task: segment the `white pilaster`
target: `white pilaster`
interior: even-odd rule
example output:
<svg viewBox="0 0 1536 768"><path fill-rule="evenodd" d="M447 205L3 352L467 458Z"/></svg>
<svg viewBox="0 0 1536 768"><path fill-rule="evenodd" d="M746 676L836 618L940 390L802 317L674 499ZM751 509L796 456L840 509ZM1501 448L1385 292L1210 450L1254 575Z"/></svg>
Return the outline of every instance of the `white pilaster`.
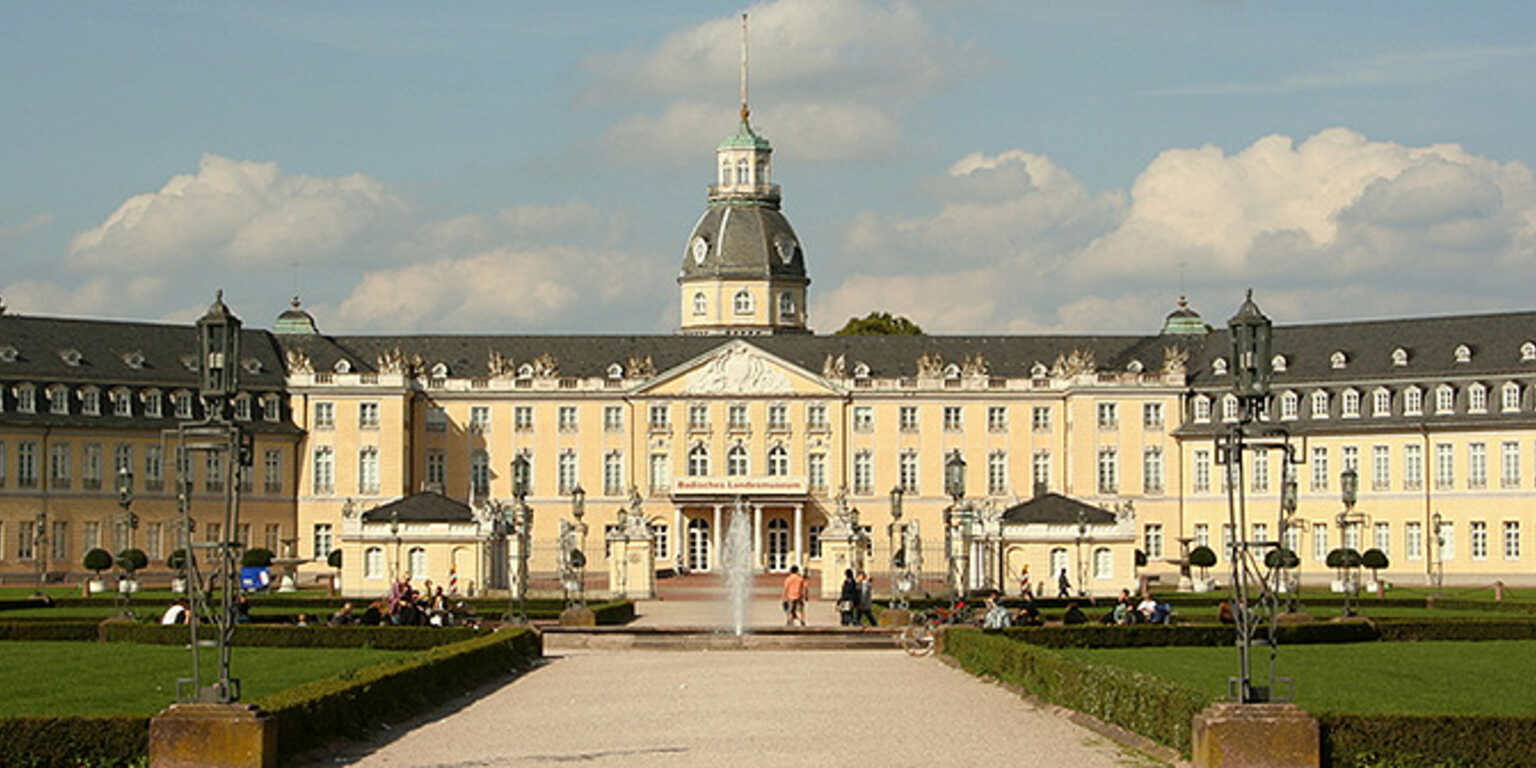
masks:
<svg viewBox="0 0 1536 768"><path fill-rule="evenodd" d="M722 505L717 504L713 506L713 525L711 531L711 548L710 571L719 571L718 562L722 555L720 548L721 544Z"/></svg>
<svg viewBox="0 0 1536 768"><path fill-rule="evenodd" d="M804 570L804 565L802 556L803 522L803 504L796 504L794 508L793 529L793 564Z"/></svg>
<svg viewBox="0 0 1536 768"><path fill-rule="evenodd" d="M681 565L685 563L685 555L684 548L686 544L686 532L684 528L684 519L681 506L674 506L674 520L670 536L671 545L668 550L672 555L675 565Z"/></svg>
<svg viewBox="0 0 1536 768"><path fill-rule="evenodd" d="M752 560L754 571L763 571L762 543L763 539L762 524L762 507L759 503L752 504L753 522Z"/></svg>

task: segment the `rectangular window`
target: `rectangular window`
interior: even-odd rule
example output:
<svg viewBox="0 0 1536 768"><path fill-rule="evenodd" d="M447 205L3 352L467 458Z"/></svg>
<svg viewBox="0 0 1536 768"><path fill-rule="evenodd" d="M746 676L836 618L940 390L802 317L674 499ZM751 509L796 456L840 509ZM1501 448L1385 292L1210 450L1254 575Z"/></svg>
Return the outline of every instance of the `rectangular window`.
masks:
<svg viewBox="0 0 1536 768"><path fill-rule="evenodd" d="M916 494L918 490L918 457L916 451L904 451L899 458L899 483L904 492L911 494Z"/></svg>
<svg viewBox="0 0 1536 768"><path fill-rule="evenodd" d="M130 394L126 391L119 391L111 394L111 399L114 415L121 417L132 417L132 402Z"/></svg>
<svg viewBox="0 0 1536 768"><path fill-rule="evenodd" d="M316 447L313 456L313 495L331 495L334 491L334 458L333 449L328 446Z"/></svg>
<svg viewBox="0 0 1536 768"><path fill-rule="evenodd" d="M853 408L853 427L856 432L869 432L873 431L874 422L873 415L873 408L869 406L857 406Z"/></svg>
<svg viewBox="0 0 1536 768"><path fill-rule="evenodd" d="M359 449L358 460L358 491L360 495L377 495L380 490L379 465L378 448L371 446L367 446Z"/></svg>
<svg viewBox="0 0 1536 768"><path fill-rule="evenodd" d="M957 432L962 430L962 409L958 406L945 406L943 409L943 430L949 432Z"/></svg>
<svg viewBox="0 0 1536 768"><path fill-rule="evenodd" d="M1503 526L1503 556L1505 560L1510 561L1519 560L1521 555L1520 548L1520 523L1516 521L1504 521Z"/></svg>
<svg viewBox="0 0 1536 768"><path fill-rule="evenodd" d="M916 406L901 406L899 409L899 428L904 432L917 432L919 428L918 414L918 410Z"/></svg>
<svg viewBox="0 0 1536 768"><path fill-rule="evenodd" d="M50 484L52 488L68 488L70 484L70 464L71 452L69 443L56 443L51 447L50 468Z"/></svg>
<svg viewBox="0 0 1536 768"><path fill-rule="evenodd" d="M1269 487L1269 467L1270 463L1267 449L1259 448L1253 451L1252 462L1251 491L1258 493L1268 492Z"/></svg>
<svg viewBox="0 0 1536 768"><path fill-rule="evenodd" d="M1520 484L1520 451L1518 442L1508 441L1501 444L1501 486L1505 488L1517 488Z"/></svg>
<svg viewBox="0 0 1536 768"><path fill-rule="evenodd" d="M1327 490L1329 481L1329 470L1328 463L1329 453L1327 447L1314 446L1312 450L1311 467L1311 490L1315 492Z"/></svg>
<svg viewBox="0 0 1536 768"><path fill-rule="evenodd" d="M1407 522L1404 527L1404 550L1406 558L1414 561L1421 560L1423 556L1423 525L1418 522Z"/></svg>
<svg viewBox="0 0 1536 768"><path fill-rule="evenodd" d="M1448 443L1437 443L1435 447L1435 484L1437 489L1450 489L1453 485L1454 480L1453 459L1453 446Z"/></svg>
<svg viewBox="0 0 1536 768"><path fill-rule="evenodd" d="M1031 410L1031 425L1032 431L1039 432L1046 432L1051 430L1051 409L1047 406L1034 406Z"/></svg>
<svg viewBox="0 0 1536 768"><path fill-rule="evenodd" d="M36 524L31 521L22 521L18 524L17 551L17 558L23 560L30 560L34 558L36 539Z"/></svg>
<svg viewBox="0 0 1536 768"><path fill-rule="evenodd" d="M51 559L57 561L69 560L69 545L68 522L53 522L51 528L50 549ZM150 559L159 559L152 555Z"/></svg>
<svg viewBox="0 0 1536 768"><path fill-rule="evenodd" d="M559 454L557 466L557 482L558 492L563 495L571 492L578 483L577 470L577 458L574 451L566 450Z"/></svg>
<svg viewBox="0 0 1536 768"><path fill-rule="evenodd" d="M648 418L650 430L663 430L670 429L670 410L668 405L664 404L651 404L648 409ZM531 424L531 410L530 408L529 419Z"/></svg>
<svg viewBox="0 0 1536 768"><path fill-rule="evenodd" d="M1423 401L1423 396L1422 391L1415 387L1411 387L1404 392L1404 414L1411 416L1422 415Z"/></svg>
<svg viewBox="0 0 1536 768"><path fill-rule="evenodd" d="M429 432L443 432L447 430L448 418L445 409L439 406L429 406L426 410L426 430Z"/></svg>
<svg viewBox="0 0 1536 768"><path fill-rule="evenodd" d="M1205 493L1210 491L1210 452L1206 450L1195 450L1193 454L1193 486L1192 491L1196 493Z"/></svg>
<svg viewBox="0 0 1536 768"><path fill-rule="evenodd" d="M1422 446L1415 444L1404 445L1404 465L1403 486L1404 490L1418 490L1422 488L1424 474L1423 455Z"/></svg>
<svg viewBox="0 0 1536 768"><path fill-rule="evenodd" d="M988 495L1002 495L1007 493L1008 489L1007 454L1001 451L994 451L988 455Z"/></svg>
<svg viewBox="0 0 1536 768"><path fill-rule="evenodd" d="M1164 426L1164 408L1162 403L1143 403L1143 427L1147 430L1161 430Z"/></svg>
<svg viewBox="0 0 1536 768"><path fill-rule="evenodd" d="M435 488L440 492L445 488L445 454L440 450L430 450L426 457L426 482L428 486Z"/></svg>
<svg viewBox="0 0 1536 768"><path fill-rule="evenodd" d="M667 559L671 557L669 544L670 540L669 534L670 526L664 523L652 523L649 527L652 536L655 543L655 557L659 559Z"/></svg>
<svg viewBox="0 0 1536 768"><path fill-rule="evenodd" d="M1437 537L1435 555L1438 561L1448 562L1455 559L1454 524L1448 521L1442 521L1436 533Z"/></svg>
<svg viewBox="0 0 1536 768"><path fill-rule="evenodd" d="M1040 489L1048 489L1050 485L1051 463L1051 455L1049 451L1041 449L1034 452L1032 456L1032 466L1031 475L1032 485L1031 492L1033 493Z"/></svg>
<svg viewBox="0 0 1536 768"><path fill-rule="evenodd" d="M1355 522L1351 522L1341 527L1341 534L1342 546L1348 548L1358 551L1361 549L1361 523Z"/></svg>
<svg viewBox="0 0 1536 768"><path fill-rule="evenodd" d="M1255 545L1262 545L1269 542L1267 523L1251 523L1251 537L1250 542Z"/></svg>
<svg viewBox="0 0 1536 768"><path fill-rule="evenodd" d="M1385 417L1391 415L1391 407L1390 409L1391 396L1390 392L1384 389L1377 389L1372 394L1372 412L1374 417Z"/></svg>
<svg viewBox="0 0 1536 768"><path fill-rule="evenodd" d="M1453 412L1454 408L1454 390L1449 386L1442 386L1437 389L1435 394L1436 412L1442 414L1447 414Z"/></svg>
<svg viewBox="0 0 1536 768"><path fill-rule="evenodd" d="M872 458L869 452L861 452L854 456L854 493L860 495L867 495L872 493L873 489L872 466Z"/></svg>
<svg viewBox="0 0 1536 768"><path fill-rule="evenodd" d="M146 447L145 456L145 486L147 490L158 491L163 488L164 483L163 448L159 445L151 445Z"/></svg>
<svg viewBox="0 0 1536 768"><path fill-rule="evenodd" d="M1161 494L1164 488L1163 469L1163 458L1161 448L1153 447L1145 449L1143 460L1143 474L1144 492L1148 494Z"/></svg>
<svg viewBox="0 0 1536 768"><path fill-rule="evenodd" d="M1209 398L1203 395L1194 398L1191 405L1192 417L1194 421L1202 423L1210 421L1211 405Z"/></svg>
<svg viewBox="0 0 1536 768"><path fill-rule="evenodd" d="M334 402L321 401L314 404L314 429L327 430L334 428ZM189 396L187 401L190 402Z"/></svg>
<svg viewBox="0 0 1536 768"><path fill-rule="evenodd" d="M1485 388L1479 384L1474 384L1468 391L1468 396L1469 412L1474 413L1485 413L1487 404L1487 393Z"/></svg>
<svg viewBox="0 0 1536 768"><path fill-rule="evenodd" d="M1487 559L1488 541L1487 525L1485 521L1471 521L1470 526L1470 556L1475 561L1482 561Z"/></svg>
<svg viewBox="0 0 1536 768"><path fill-rule="evenodd" d="M828 428L828 413L826 404L812 404L807 407L807 427L811 430L824 430Z"/></svg>
<svg viewBox="0 0 1536 768"><path fill-rule="evenodd" d="M114 448L112 469L114 478L114 488L116 488L116 476L125 470L131 473L134 465L133 456L133 445L126 443L118 443Z"/></svg>
<svg viewBox="0 0 1536 768"><path fill-rule="evenodd" d="M1476 442L1468 444L1468 487L1475 489L1483 489L1486 485L1487 467L1486 446L1483 442Z"/></svg>
<svg viewBox="0 0 1536 768"><path fill-rule="evenodd" d="M689 419L688 421L690 429L708 429L709 425L708 408L706 404L690 404L688 408Z"/></svg>
<svg viewBox="0 0 1536 768"><path fill-rule="evenodd" d="M64 386L60 385L51 388L47 390L49 400L50 412L54 414L66 415L69 413L68 402L68 388Z"/></svg>
<svg viewBox="0 0 1536 768"><path fill-rule="evenodd" d="M312 534L312 549L311 554L313 559L318 561L325 560L334 548L332 523L318 523L313 525Z"/></svg>
<svg viewBox="0 0 1536 768"><path fill-rule="evenodd" d="M789 428L788 409L788 405L775 403L768 406L767 414L768 418L768 428L772 430L786 430Z"/></svg>
<svg viewBox="0 0 1536 768"><path fill-rule="evenodd" d="M1283 546L1299 557L1301 543L1302 529L1300 525L1288 525L1285 529L1283 540Z"/></svg>
<svg viewBox="0 0 1536 768"><path fill-rule="evenodd" d="M1118 461L1117 450L1110 448L1102 448L1098 451L1097 470L1097 488L1099 494L1112 494L1118 492Z"/></svg>
<svg viewBox="0 0 1536 768"><path fill-rule="evenodd" d="M821 453L813 453L808 455L808 484L812 490L823 490L827 487L826 468L826 455Z"/></svg>
<svg viewBox="0 0 1536 768"><path fill-rule="evenodd" d="M727 423L728 429L732 429L739 430L748 428L749 424L748 419L748 407L744 404L730 404L727 409Z"/></svg>
<svg viewBox="0 0 1536 768"><path fill-rule="evenodd" d="M164 548L164 526L160 523L149 523L146 527L145 551L147 558L153 562L165 559Z"/></svg>
<svg viewBox="0 0 1536 768"><path fill-rule="evenodd" d="M649 458L649 487L652 493L665 492L670 486L670 462L668 453L652 453Z"/></svg>
<svg viewBox="0 0 1536 768"><path fill-rule="evenodd" d="M222 492L224 488L223 454L209 452L205 457L205 490L209 492Z"/></svg>
<svg viewBox="0 0 1536 768"><path fill-rule="evenodd" d="M1390 448L1386 445L1374 445L1372 449L1372 489L1376 491L1385 491L1389 489L1390 481Z"/></svg>
<svg viewBox="0 0 1536 768"><path fill-rule="evenodd" d="M17 404L17 411L23 413L34 413L36 409L36 403L35 390L29 385L18 387L16 392Z"/></svg>
<svg viewBox="0 0 1536 768"><path fill-rule="evenodd" d="M1118 414L1117 403L1111 402L1099 402L1096 409L1097 415L1097 421L1099 429L1116 429L1118 426Z"/></svg>
<svg viewBox="0 0 1536 768"><path fill-rule="evenodd" d="M270 395L262 398L262 411L263 419L268 422L278 422L281 416L281 410L280 399L274 395ZM158 398L155 398L155 409L158 416Z"/></svg>
<svg viewBox="0 0 1536 768"><path fill-rule="evenodd" d="M372 430L380 427L380 404L377 402L360 402L358 405L358 412L359 428Z"/></svg>
<svg viewBox="0 0 1536 768"><path fill-rule="evenodd" d="M1328 525L1321 523L1314 523L1312 528L1313 542L1313 559L1317 562L1322 563L1326 561L1326 557L1329 550L1328 541Z"/></svg>
<svg viewBox="0 0 1536 768"><path fill-rule="evenodd" d="M471 406L469 414L469 428L471 432L484 434L490 432L492 428L492 416L490 406Z"/></svg>
<svg viewBox="0 0 1536 768"><path fill-rule="evenodd" d="M1281 418L1284 420L1294 420L1298 417L1299 405L1299 397L1293 392L1286 392L1281 398Z"/></svg>
<svg viewBox="0 0 1536 768"><path fill-rule="evenodd" d="M1390 556L1391 552L1390 543L1390 524L1385 522L1378 522L1374 524L1373 547Z"/></svg>
<svg viewBox="0 0 1536 768"><path fill-rule="evenodd" d="M1155 562L1163 558L1163 530L1161 524L1149 523L1144 526L1144 535L1143 550L1149 562Z"/></svg>
<svg viewBox="0 0 1536 768"><path fill-rule="evenodd" d="M85 443L82 448L81 476L83 489L97 490L101 488L102 478L103 451L101 443Z"/></svg>
<svg viewBox="0 0 1536 768"><path fill-rule="evenodd" d="M1360 402L1360 396L1358 392L1354 390L1347 390L1342 394L1341 405L1341 416L1344 418L1355 418L1359 416Z"/></svg>
<svg viewBox="0 0 1536 768"><path fill-rule="evenodd" d="M264 544L265 548L274 553L281 554L280 535L280 524L269 523L264 526Z"/></svg>
<svg viewBox="0 0 1536 768"><path fill-rule="evenodd" d="M988 427L988 431L996 433L1002 433L1008 431L1008 409L1004 406L989 406L987 411Z"/></svg>
<svg viewBox="0 0 1536 768"><path fill-rule="evenodd" d="M1352 470L1359 472L1359 446L1349 445L1341 447L1341 471Z"/></svg>
<svg viewBox="0 0 1536 768"><path fill-rule="evenodd" d="M622 406L614 405L604 406L603 417L604 432L622 432L624 428L623 412Z"/></svg>
<svg viewBox="0 0 1536 768"><path fill-rule="evenodd" d="M1195 546L1200 547L1210 547L1209 525L1205 523L1196 523L1194 526L1194 532Z"/></svg>
<svg viewBox="0 0 1536 768"><path fill-rule="evenodd" d="M269 494L281 493L283 485L282 478L282 452L280 448L273 448L264 450L263 465L264 491Z"/></svg>
<svg viewBox="0 0 1536 768"><path fill-rule="evenodd" d="M1230 523L1226 523L1222 525L1222 547L1223 557L1229 561L1234 558L1235 548L1234 526Z"/></svg>
<svg viewBox="0 0 1536 768"><path fill-rule="evenodd" d="M604 455L604 493L608 496L619 496L624 492L623 471L623 455L615 450Z"/></svg>

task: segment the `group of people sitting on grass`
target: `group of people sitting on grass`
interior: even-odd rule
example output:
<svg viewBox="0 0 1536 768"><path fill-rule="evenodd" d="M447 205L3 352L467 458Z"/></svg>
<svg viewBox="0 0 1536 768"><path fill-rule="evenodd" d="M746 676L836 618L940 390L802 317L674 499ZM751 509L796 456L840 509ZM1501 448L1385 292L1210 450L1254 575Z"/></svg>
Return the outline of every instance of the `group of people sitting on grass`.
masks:
<svg viewBox="0 0 1536 768"><path fill-rule="evenodd" d="M1113 608L1100 619L1100 623L1114 625L1155 624L1172 624L1172 611L1169 603L1156 601L1148 594L1144 593L1140 602L1135 601L1128 590L1122 590ZM1026 592L1021 596L1022 604L1017 610L1011 610L1000 602L1000 594L993 592L986 598L986 607L982 623L984 628L1001 628L1013 626L1040 626L1045 623L1031 593ZM1062 620L1063 625L1075 625L1088 624L1090 620L1076 600L1068 601Z"/></svg>
<svg viewBox="0 0 1536 768"><path fill-rule="evenodd" d="M1118 625L1149 624L1171 624L1172 613L1169 603L1155 601L1148 593L1144 592L1139 602L1134 600L1128 590L1122 589L1113 609L1101 619L1101 623Z"/></svg>
<svg viewBox="0 0 1536 768"><path fill-rule="evenodd" d="M429 579L420 592L411 585L411 573L406 573L393 583L387 596L369 604L361 614L355 612L352 603L347 603L329 619L330 626L341 626L353 624L368 626L451 626L457 622L449 597L440 586L434 588Z"/></svg>

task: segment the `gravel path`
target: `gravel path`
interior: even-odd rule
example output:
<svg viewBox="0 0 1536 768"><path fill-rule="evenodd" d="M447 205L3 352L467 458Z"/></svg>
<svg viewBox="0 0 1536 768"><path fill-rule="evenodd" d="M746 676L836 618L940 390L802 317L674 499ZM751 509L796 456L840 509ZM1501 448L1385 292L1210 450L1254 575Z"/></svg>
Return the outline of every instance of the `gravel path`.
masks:
<svg viewBox="0 0 1536 768"><path fill-rule="evenodd" d="M1147 758L1126 753L1099 736L933 659L912 659L897 651L782 651L569 653L437 720L422 723L386 743L359 746L317 765L482 767L555 765L632 766L896 766L1030 765L1084 768L1153 765Z"/></svg>

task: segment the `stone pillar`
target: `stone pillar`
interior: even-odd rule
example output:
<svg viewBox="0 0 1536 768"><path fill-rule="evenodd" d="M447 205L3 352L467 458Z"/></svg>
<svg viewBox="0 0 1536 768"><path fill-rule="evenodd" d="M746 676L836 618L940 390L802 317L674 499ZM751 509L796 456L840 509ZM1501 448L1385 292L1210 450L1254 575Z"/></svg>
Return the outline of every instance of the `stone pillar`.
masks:
<svg viewBox="0 0 1536 768"><path fill-rule="evenodd" d="M684 527L685 523L681 506L674 506L674 521L670 535L670 544L669 551L672 556L675 566L682 566L685 562L686 532Z"/></svg>
<svg viewBox="0 0 1536 768"><path fill-rule="evenodd" d="M803 551L803 504L796 504L794 507L793 530L793 564L804 570L805 566L802 555Z"/></svg>
<svg viewBox="0 0 1536 768"><path fill-rule="evenodd" d="M751 548L753 567L754 572L761 572L764 568L763 545L762 512L762 505L754 502L751 506L753 518L753 539Z"/></svg>
<svg viewBox="0 0 1536 768"><path fill-rule="evenodd" d="M1193 718L1192 764L1197 768L1315 768L1321 761L1319 723L1295 704L1286 703L1242 704L1232 702L1216 702Z"/></svg>
<svg viewBox="0 0 1536 768"><path fill-rule="evenodd" d="M720 547L721 541L722 511L723 505L716 503L713 507L713 525L711 531L711 542L710 571L719 571L718 563L722 555Z"/></svg>
<svg viewBox="0 0 1536 768"><path fill-rule="evenodd" d="M822 560L821 579L821 598L835 600L839 596L845 570L851 569L856 573L863 568L862 556L863 552L858 531L850 525L835 517L821 533Z"/></svg>
<svg viewBox="0 0 1536 768"><path fill-rule="evenodd" d="M636 535L620 530L609 534L606 539L610 549L609 568L609 591L615 598L634 599L654 599L656 595L655 584L655 568L654 541L650 536Z"/></svg>
<svg viewBox="0 0 1536 768"><path fill-rule="evenodd" d="M150 720L149 765L153 768L201 768L209 765L224 768L277 768L277 721L251 704L192 702L173 704Z"/></svg>

